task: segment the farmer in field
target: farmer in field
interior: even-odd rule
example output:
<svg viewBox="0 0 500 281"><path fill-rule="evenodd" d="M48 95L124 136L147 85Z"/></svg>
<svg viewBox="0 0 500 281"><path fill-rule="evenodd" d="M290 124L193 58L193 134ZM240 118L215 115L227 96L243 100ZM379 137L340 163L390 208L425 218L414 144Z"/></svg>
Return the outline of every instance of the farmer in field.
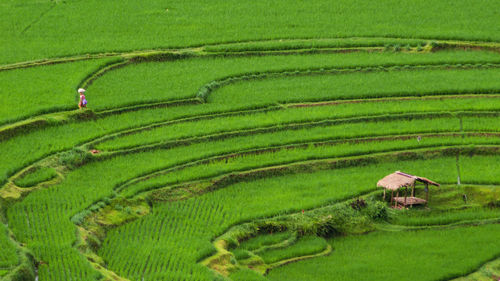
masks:
<svg viewBox="0 0 500 281"><path fill-rule="evenodd" d="M86 98L84 94L86 90L82 88L80 88L79 87L78 92L80 96L79 103L78 102L79 109L86 108L87 102Z"/></svg>

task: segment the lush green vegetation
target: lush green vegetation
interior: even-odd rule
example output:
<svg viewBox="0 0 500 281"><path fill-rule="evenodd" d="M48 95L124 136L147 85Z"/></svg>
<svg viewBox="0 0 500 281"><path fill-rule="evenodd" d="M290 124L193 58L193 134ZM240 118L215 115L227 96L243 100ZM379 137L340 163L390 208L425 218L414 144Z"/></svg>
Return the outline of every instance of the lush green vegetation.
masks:
<svg viewBox="0 0 500 281"><path fill-rule="evenodd" d="M99 60L89 60L70 63L40 66L31 68L15 69L8 71L0 71L0 92L2 96L2 102L0 108L0 124L11 122L26 118L35 115L44 113L64 110L77 109L78 101L79 97L77 91L79 84L88 74L95 71L104 64L109 63L109 60L103 59ZM89 95L89 101L93 100Z"/></svg>
<svg viewBox="0 0 500 281"><path fill-rule="evenodd" d="M175 266L185 272L197 270L193 263L211 251L210 237L220 234L231 225L242 222L279 213L294 212L350 197L374 189L373 181L381 176L395 164L390 162L373 166L339 169L334 172L328 170L311 173L290 175L234 184L225 188L183 201L167 203L158 203L153 206L154 215L145 217L110 232L100 253L112 269L135 280L142 273L139 269L143 267L147 256L155 252L171 255L180 255L183 259L174 259L180 264ZM453 160L436 159L432 164L435 176L439 174L452 180L454 175L449 175L448 167L454 164ZM150 258L149 263L166 271L170 269L165 267L165 261L172 258ZM426 168L414 161L400 163L408 172L411 167L420 167L421 173ZM355 176L362 180L354 186L346 186L344 182ZM180 242L183 246L181 254L178 246ZM142 232L140 236L132 234ZM442 167L438 172L437 167ZM126 261L123 257L129 257ZM134 255L128 254L133 251Z"/></svg>
<svg viewBox="0 0 500 281"><path fill-rule="evenodd" d="M53 168L47 167L35 167L35 168L29 171L20 178L17 179L13 182L17 185L21 187L31 187L39 183L47 181L57 176L57 172Z"/></svg>
<svg viewBox="0 0 500 281"><path fill-rule="evenodd" d="M373 53L337 54L321 54L301 55L248 57L216 57L184 59L168 62L155 62L136 64L131 65L115 70L95 81L88 89L94 93L107 93L95 96L95 104L93 108L100 109L129 103L148 102L193 97L206 84L227 78L261 73L276 72L294 75L297 70L313 70L324 71L331 68L389 65L452 64L469 64L490 62L495 63L500 61L497 54L490 52L484 52L472 53L452 51L429 54L409 53ZM215 94L207 106L214 107L220 110L230 108L247 108L259 103L269 104L284 98L280 95L256 96L257 91L249 95L231 91L231 94ZM370 75L384 79L411 79L413 72L402 71L403 78L390 71L391 76L386 73L375 73ZM332 88L329 98L337 98L342 93L335 93L344 89L347 82ZM350 77L354 80L359 79L361 74L341 75L338 79L345 79ZM454 90L461 90L461 85L470 85L465 83L447 86ZM401 85L396 83L391 90L406 90ZM475 90L488 88L488 85L469 87L469 89ZM326 98L318 91L318 96L306 98L306 100ZM475 75L472 71L458 71L464 76ZM390 91L391 85L379 80L378 86L388 87ZM431 76L424 73L420 74L428 78L430 83L434 82ZM491 84L496 82L486 77L483 79ZM447 79L454 79L452 74L445 74ZM314 82L317 78L309 77L307 81ZM380 89L377 93L382 94L384 89ZM294 100L292 95L286 100ZM423 83L424 88L428 83ZM309 72L310 76L315 73Z"/></svg>
<svg viewBox="0 0 500 281"><path fill-rule="evenodd" d="M334 249L333 253L329 256L292 264L271 271L267 277L271 280L316 280L320 279L333 280L398 280L410 278L412 280L426 280L447 279L466 274L474 270L483 263L497 256L499 224L485 226L467 227L444 230L428 230L404 232L378 232L360 236L355 236L334 238L329 241ZM446 260L446 267L442 262ZM314 267L314 271L307 270Z"/></svg>
<svg viewBox="0 0 500 281"><path fill-rule="evenodd" d="M291 246L283 249L275 249L266 251L261 254L264 261L268 264L283 260L288 259L299 256L303 256L317 253L322 251L326 248L327 244L325 240L317 236L304 236Z"/></svg>
<svg viewBox="0 0 500 281"><path fill-rule="evenodd" d="M490 91L495 91L499 86L493 78L499 76L500 70L496 69L487 70L455 70L393 71L378 73L357 73L342 75L320 75L309 77L290 77L256 81L249 83L239 83L225 87L213 94L211 102L218 103L226 103L225 99L230 99L232 103L243 104L259 104L273 102L295 102L317 100L371 98L376 98L388 96L404 96L436 94Z"/></svg>
<svg viewBox="0 0 500 281"><path fill-rule="evenodd" d="M0 247L3 251L0 251L0 268L4 269L8 269L13 266L17 265L19 262L19 258L17 253L17 249L10 238L10 236L6 227L3 223L0 223ZM0 278L1 276L4 274L0 274Z"/></svg>
<svg viewBox="0 0 500 281"><path fill-rule="evenodd" d="M198 45L214 43L254 40L292 38L329 38L359 36L418 38L433 38L498 41L496 13L499 4L495 1L487 1L475 6L464 0L455 1L452 12L447 1L394 2L387 0L377 3L367 3L363 1L341 1L333 3L326 1L305 4L300 2L291 4L287 1L253 1L249 2L233 1L221 3L190 1L173 2L168 5L158 0L145 3L134 1L121 4L116 14L116 3L98 1L53 3L48 1L26 2L10 0L3 3L1 14L5 21L0 27L6 43L1 45L2 63L89 53Z"/></svg>
<svg viewBox="0 0 500 281"><path fill-rule="evenodd" d="M241 242L239 246L240 249L251 250L256 250L265 246L276 244L292 237L292 233L288 232L277 232L279 233L274 233L259 235L258 236L245 241Z"/></svg>
<svg viewBox="0 0 500 281"><path fill-rule="evenodd" d="M500 276L495 259L500 253L497 243L500 199L500 128L499 39L496 24L498 1L484 1L476 6L461 0L450 3L442 1L384 1L375 3L354 1L299 3L261 1L220 3L183 1L160 1L115 3L107 1L33 1L5 0L0 6L2 42L0 50L0 150L0 281L38 280L43 281L78 280L127 281L194 280L442 280L462 276L466 279ZM376 184L380 178L397 170L426 177L442 184L431 188L428 206L392 210ZM89 109L76 110L78 87L86 87ZM426 198L424 188L417 184L416 197Z"/></svg>

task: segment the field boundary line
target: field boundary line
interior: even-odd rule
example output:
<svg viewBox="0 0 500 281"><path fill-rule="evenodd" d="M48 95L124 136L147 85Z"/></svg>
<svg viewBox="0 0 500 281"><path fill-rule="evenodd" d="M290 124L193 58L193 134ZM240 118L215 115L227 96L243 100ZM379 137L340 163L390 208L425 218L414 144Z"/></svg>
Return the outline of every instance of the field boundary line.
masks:
<svg viewBox="0 0 500 281"><path fill-rule="evenodd" d="M250 173L261 173L264 171L279 171L278 173L272 172L273 176L287 173L284 169L289 169L288 172L307 172L312 168L308 168L308 166L314 163L320 163L321 166L314 167L314 171L326 169L342 168L351 165L360 164L355 161L363 161L360 159L365 159L363 163L373 162L372 164L378 163L380 161L399 161L405 159L420 159L421 156L427 159L429 155L425 156L417 154L423 149L406 151L394 153L377 153L369 155L364 155L359 157L341 158L336 158L318 161L304 161L284 166L282 165L269 168L260 169L239 173L242 180L246 180ZM437 158L445 156L448 154L453 154L456 149L461 149L469 150L463 153L469 153L472 151L485 152L479 149L486 149L495 151L496 153L500 152L500 146L480 146L472 148L461 146L456 147L448 147L432 150L430 151L432 158ZM226 186L235 182L230 179L234 174L225 177L231 180L227 181L220 177L210 180L211 186L206 187L202 193L191 193L192 196L196 196L205 192L209 192ZM368 190L367 193L373 192L377 191L374 189ZM326 202L322 207L323 207L332 203ZM234 224L237 225L244 223L244 221ZM338 202L343 200L334 200Z"/></svg>
<svg viewBox="0 0 500 281"><path fill-rule="evenodd" d="M280 261L270 264L269 263L269 267L266 271L266 275L267 274L269 270L292 263L304 260L328 255L332 253L333 249L331 245L327 243L327 247L321 252L314 254L296 257Z"/></svg>
<svg viewBox="0 0 500 281"><path fill-rule="evenodd" d="M195 52L203 52L204 48L222 45L235 44L247 44L261 42L287 42L295 40L307 41L312 42L324 40L349 40L356 39L361 40L366 39L397 40L409 40L435 42L438 44L442 44L446 47L463 47L493 49L495 50L500 48L500 42L492 41L469 40L451 39L421 38L409 38L385 36L346 36L344 37L320 38L301 37L295 38L278 38L257 40L239 41L228 41L211 44L194 44L190 46L179 47L153 48L139 50L121 51L112 51L71 55L27 61L13 63L0 65L0 71L44 65L59 63L71 62L79 60L83 60L107 57L118 57L120 56L129 58L137 56L162 53Z"/></svg>
<svg viewBox="0 0 500 281"><path fill-rule="evenodd" d="M498 116L500 112L469 112L460 111L456 112L431 112L415 115L416 114L404 115L385 115L365 116L361 118L354 118L326 120L307 122L305 125L300 123L296 124L293 123L287 127L281 126L273 126L270 128L264 128L266 131L258 130L259 133L273 132L277 127L281 130L287 130L289 126L296 127L299 129L310 127L333 125L338 124L349 123L353 120L357 120L357 122L366 122L367 120L376 121L372 118L377 117L382 121L385 120L393 120L410 118L411 119L420 119L442 117L448 117L455 118L459 114L474 116L478 114L482 116ZM195 141L200 142L235 136L244 136L238 131L235 132L230 132L229 135L224 135L218 134L198 137L194 139L187 139L174 141L165 143L161 142L153 145L136 147L132 149L128 149L121 151L117 151L101 155L98 157L112 157L120 154L126 154L156 149L163 149L188 144L195 140ZM14 173L5 184L7 185L11 179L16 177L19 173L21 171L28 167L44 161L48 161L58 154L68 150L61 150L63 151L58 151L34 161ZM100 140L104 137L99 137L85 143L81 143L77 146L89 149L88 144L93 143L96 139ZM257 131L253 130L245 131L246 135L254 134ZM481 132L484 134L490 134L493 132Z"/></svg>
<svg viewBox="0 0 500 281"><path fill-rule="evenodd" d="M243 73L219 78L211 81L200 87L195 96L206 102L211 93L216 90L225 86L241 82L280 78L323 75L340 75L356 73L373 73L386 72L413 71L436 70L457 70L480 69L493 69L500 68L500 63L482 62L474 63L431 63L409 64L389 64L345 67L328 67L316 68L294 69L284 69L276 71L267 71ZM347 99L352 99L355 97L344 97Z"/></svg>
<svg viewBox="0 0 500 281"><path fill-rule="evenodd" d="M221 131L176 139L143 144L136 146L119 148L114 150L108 150L107 154L102 154L98 157L103 157L107 155L111 156L115 154L123 154L146 151L156 149L165 149L194 143L224 139L228 138L285 131L290 130L297 130L309 128L333 126L337 125L363 123L364 122L388 122L402 120L420 120L444 118L455 118L459 115L470 116L500 116L500 111L487 111L483 112L479 111L450 111L446 112L419 112L403 114L385 114L369 115L345 118L324 119L326 118L298 121L294 121L278 124L271 124L264 126L238 129L225 131ZM98 142L92 142L92 145L87 145L88 148L94 148L94 145L105 141L109 138L101 138ZM120 135L114 135L110 138L113 138ZM142 132L140 130L133 132ZM132 132L126 132L127 135Z"/></svg>
<svg viewBox="0 0 500 281"><path fill-rule="evenodd" d="M285 163L270 164L266 166L237 170L215 174L190 180L180 183L165 185L136 193L133 196L140 194L163 189L171 191L177 188L189 188L193 185L199 184L203 182L210 182L209 186L198 192L199 194L218 189L237 182L245 182L249 180L264 178L268 175L277 176L286 175L292 173L306 173L310 171L325 170L340 168L351 167L361 161L364 164L372 164L387 161L403 161L409 159L420 159L428 154L432 157L436 158L447 156L454 156L458 150L462 153L471 152L475 152L475 155L481 155L487 152L491 154L496 154L500 153L500 145L491 145L485 144L472 147L465 145L452 145L427 148L409 149L381 151L359 155L344 156L336 157L327 157L320 159L315 159L292 161ZM241 179L241 181L235 181L235 179ZM437 154L442 155L438 157ZM116 191L121 192L121 190Z"/></svg>
<svg viewBox="0 0 500 281"><path fill-rule="evenodd" d="M193 160L189 160L182 163L177 164L129 180L116 188L117 191L121 191L131 185L164 175L170 172L179 170L216 161L221 161L226 159L238 157L246 155L254 155L268 152L270 153L284 150L309 147L311 145L316 147L321 146L327 146L348 143L369 142L376 141L409 140L407 139L417 138L417 136L430 137L445 137L449 136L456 137L462 137L462 132L451 132L433 133L421 134L417 133L405 135L390 135L341 139L328 141L329 137L321 140L272 146L260 147L227 153L217 154ZM419 145L420 149L429 148L434 148L442 146L446 146L446 144L441 144L437 145ZM483 132L467 132L468 136L484 136ZM339 157L360 156L360 154L347 154ZM500 137L500 133L495 133L490 135ZM394 150L384 150L385 152L396 151L401 151L396 149ZM323 159L325 158L316 158L316 160ZM409 149L416 149L416 147L412 147Z"/></svg>
<svg viewBox="0 0 500 281"><path fill-rule="evenodd" d="M365 73L395 71L413 71L434 69L438 70L475 69L493 69L500 68L500 63L478 62L472 64L463 62L451 64L445 63L403 64L391 64L371 66L343 67L321 68L309 68L300 70L294 69L284 69L277 71L251 72L219 78L211 81L201 86L194 95L194 97L183 99L147 102L147 101L122 105L115 108L107 109L102 109L95 114L101 112L101 116L106 116L105 113L113 114L113 112L120 113L127 111L133 111L145 108L150 108L158 105L190 100L195 103L201 101L206 102L209 95L214 91L220 88L231 84L249 80L258 80L272 78L304 76L317 75L337 75L361 72ZM45 114L31 116L17 121L0 124L0 140L4 139L5 135L9 135L8 131L12 132L18 130L23 131L30 128L42 126L48 123L46 119L50 117L55 117L60 119L64 119L71 116L78 117L82 114L77 110L60 110L56 109ZM87 76L79 85L88 85L106 73L110 70L116 69L130 64L129 60L121 60L117 62L112 62L105 65ZM498 92L497 90L488 89L479 91L479 93L486 94L492 94ZM407 93L402 96L421 96L423 93ZM340 100L359 99L359 97L344 97ZM447 93L453 93L458 92L455 90ZM446 93L433 92L442 95Z"/></svg>

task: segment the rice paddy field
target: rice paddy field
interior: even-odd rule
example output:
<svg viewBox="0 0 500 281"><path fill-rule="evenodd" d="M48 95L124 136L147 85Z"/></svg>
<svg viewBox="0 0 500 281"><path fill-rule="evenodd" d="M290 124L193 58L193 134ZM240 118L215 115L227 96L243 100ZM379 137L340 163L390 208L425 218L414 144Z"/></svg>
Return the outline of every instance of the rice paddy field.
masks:
<svg viewBox="0 0 500 281"><path fill-rule="evenodd" d="M0 98L0 281L208 281L467 280L498 280L500 276L500 53L500 1L408 1L262 1L98 1L4 0L0 5ZM397 170L436 181L440 186L416 184L414 196L428 200L425 205L394 208L390 192L376 185L379 180ZM78 88L86 89L87 108L78 109Z"/></svg>

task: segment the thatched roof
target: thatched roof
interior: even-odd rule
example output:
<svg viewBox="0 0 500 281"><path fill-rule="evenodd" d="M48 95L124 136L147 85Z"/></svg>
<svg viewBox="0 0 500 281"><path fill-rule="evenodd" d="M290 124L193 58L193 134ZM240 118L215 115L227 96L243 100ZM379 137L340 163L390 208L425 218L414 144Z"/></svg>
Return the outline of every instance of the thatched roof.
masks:
<svg viewBox="0 0 500 281"><path fill-rule="evenodd" d="M417 181L437 186L439 186L439 184L430 180L426 178L412 175L408 174L398 171L397 171L389 175L378 181L377 186L379 187L383 187L390 190L396 190L400 188L414 185L415 181Z"/></svg>

